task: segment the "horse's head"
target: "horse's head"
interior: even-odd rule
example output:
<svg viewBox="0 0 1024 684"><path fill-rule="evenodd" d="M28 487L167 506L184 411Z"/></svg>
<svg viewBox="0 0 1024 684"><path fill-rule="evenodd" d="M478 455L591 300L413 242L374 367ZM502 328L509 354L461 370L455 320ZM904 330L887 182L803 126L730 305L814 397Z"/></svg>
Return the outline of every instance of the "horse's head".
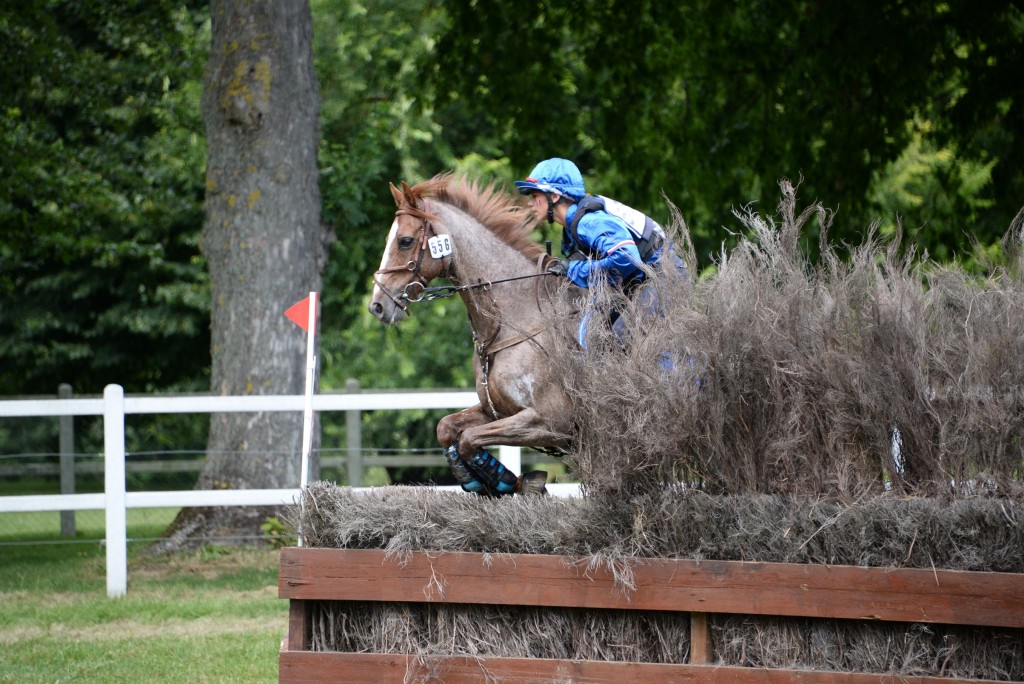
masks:
<svg viewBox="0 0 1024 684"><path fill-rule="evenodd" d="M374 274L374 286L369 308L370 312L385 324L397 323L405 318L410 299L415 300L431 280L442 275L446 266L446 256L451 252L450 245L432 239L437 237L432 221L437 219L426 210L425 201L403 181L401 190L390 183L391 191L398 208L389 233L379 269Z"/></svg>

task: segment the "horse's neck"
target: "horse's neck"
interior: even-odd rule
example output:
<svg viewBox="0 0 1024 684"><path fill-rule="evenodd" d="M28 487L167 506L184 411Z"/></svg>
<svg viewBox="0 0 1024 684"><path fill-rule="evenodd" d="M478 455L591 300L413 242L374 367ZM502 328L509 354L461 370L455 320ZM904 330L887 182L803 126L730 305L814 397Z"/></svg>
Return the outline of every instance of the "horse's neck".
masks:
<svg viewBox="0 0 1024 684"><path fill-rule="evenodd" d="M459 285L476 285L534 273L534 267L526 256L496 236L485 227L464 214L448 209L444 229L451 234L455 250L448 277ZM535 283L534 278L463 290L462 296L476 335L486 338L495 334L500 321L517 326L531 326L540 316L535 297L523 296L528 283Z"/></svg>

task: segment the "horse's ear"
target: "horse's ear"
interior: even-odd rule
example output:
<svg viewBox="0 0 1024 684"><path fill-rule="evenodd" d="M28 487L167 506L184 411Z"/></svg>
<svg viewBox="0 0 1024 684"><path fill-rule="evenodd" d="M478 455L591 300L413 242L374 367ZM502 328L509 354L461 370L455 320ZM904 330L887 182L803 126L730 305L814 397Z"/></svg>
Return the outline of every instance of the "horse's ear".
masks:
<svg viewBox="0 0 1024 684"><path fill-rule="evenodd" d="M401 181L402 189L406 200L410 206L416 206L416 199L411 187L405 181Z"/></svg>
<svg viewBox="0 0 1024 684"><path fill-rule="evenodd" d="M389 182L389 186L392 194L397 206L400 208L402 206L404 197L402 193L394 184Z"/></svg>

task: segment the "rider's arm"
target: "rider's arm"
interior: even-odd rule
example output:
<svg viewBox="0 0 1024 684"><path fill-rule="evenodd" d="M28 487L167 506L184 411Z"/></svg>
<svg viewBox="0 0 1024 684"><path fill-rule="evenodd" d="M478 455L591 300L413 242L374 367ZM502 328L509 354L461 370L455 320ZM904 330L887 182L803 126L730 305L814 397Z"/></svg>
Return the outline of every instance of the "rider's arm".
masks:
<svg viewBox="0 0 1024 684"><path fill-rule="evenodd" d="M621 282L630 278L640 269L641 259L632 234L620 220L603 211L597 211L584 216L577 227L580 241L589 246L595 257L591 260L570 261L567 275L575 285L587 288L590 275L596 271L606 272L612 282Z"/></svg>

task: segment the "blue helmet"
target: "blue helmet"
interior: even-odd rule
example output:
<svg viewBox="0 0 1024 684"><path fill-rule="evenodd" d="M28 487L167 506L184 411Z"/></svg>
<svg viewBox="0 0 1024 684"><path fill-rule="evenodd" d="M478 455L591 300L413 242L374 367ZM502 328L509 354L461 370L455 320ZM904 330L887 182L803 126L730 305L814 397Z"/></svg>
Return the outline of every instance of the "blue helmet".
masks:
<svg viewBox="0 0 1024 684"><path fill-rule="evenodd" d="M556 193L576 199L584 197L586 192L582 175L576 165L571 161L560 158L550 158L539 163L525 180L515 182L515 185L521 194L527 194L531 191L535 190L547 193Z"/></svg>

